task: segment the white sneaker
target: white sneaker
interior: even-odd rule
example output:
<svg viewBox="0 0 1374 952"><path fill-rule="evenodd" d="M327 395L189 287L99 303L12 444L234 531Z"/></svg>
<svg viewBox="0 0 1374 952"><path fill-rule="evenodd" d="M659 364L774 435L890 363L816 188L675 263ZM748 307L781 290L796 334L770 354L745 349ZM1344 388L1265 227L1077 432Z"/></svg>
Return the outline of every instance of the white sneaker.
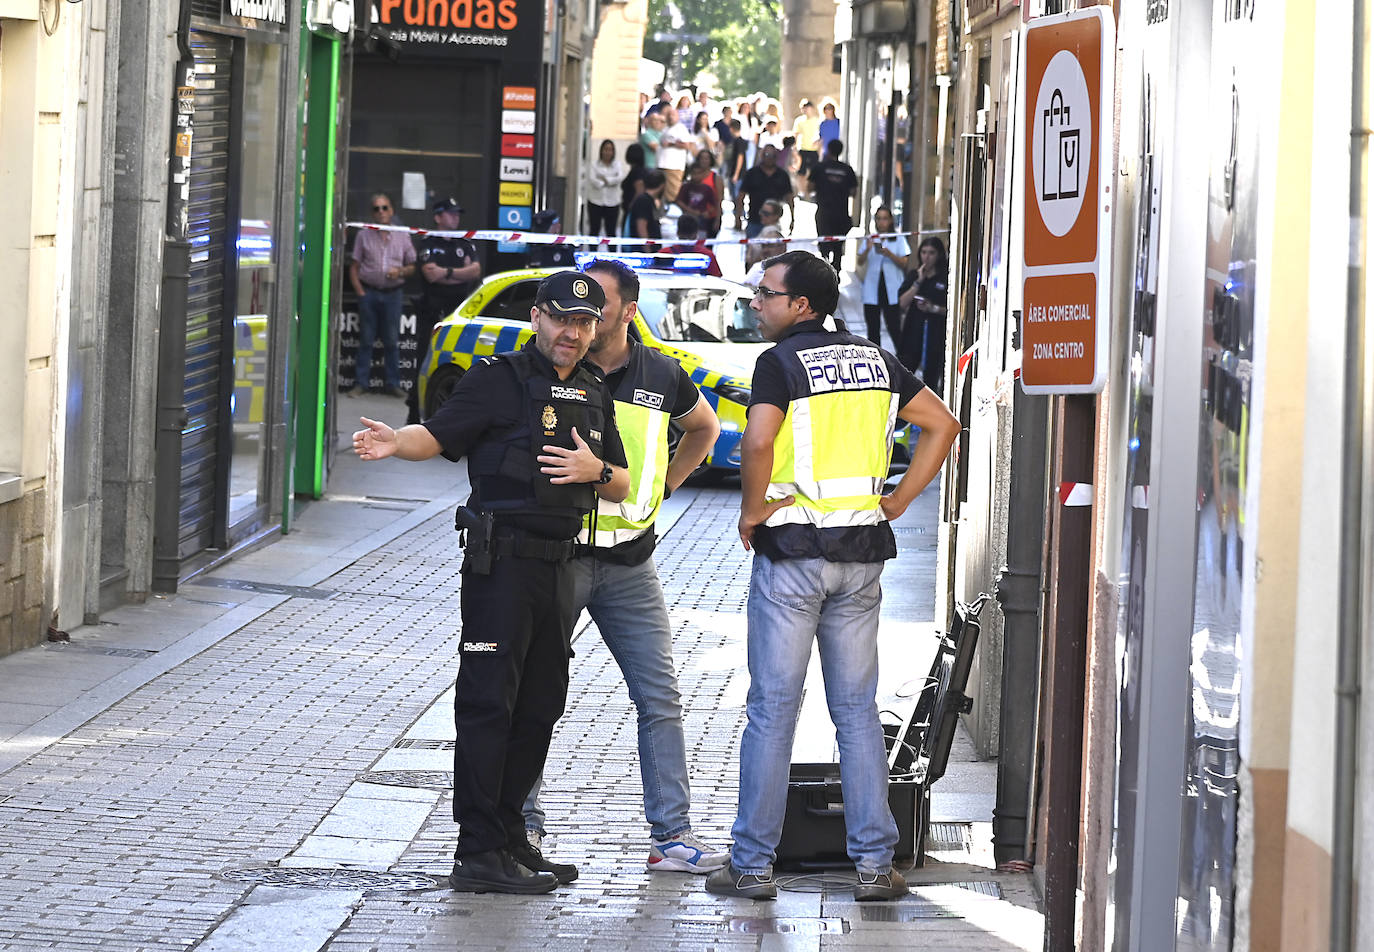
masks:
<svg viewBox="0 0 1374 952"><path fill-rule="evenodd" d="M672 871L705 874L725 866L729 862L730 852L713 849L690 830L685 831L669 840L651 839L651 847L646 867L651 871Z"/></svg>

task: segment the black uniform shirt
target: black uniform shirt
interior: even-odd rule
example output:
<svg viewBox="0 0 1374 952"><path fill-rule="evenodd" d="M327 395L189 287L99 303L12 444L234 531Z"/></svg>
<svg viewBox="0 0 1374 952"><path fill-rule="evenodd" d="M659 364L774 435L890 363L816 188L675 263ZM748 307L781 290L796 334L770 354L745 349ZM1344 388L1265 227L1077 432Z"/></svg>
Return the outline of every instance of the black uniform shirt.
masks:
<svg viewBox="0 0 1374 952"><path fill-rule="evenodd" d="M575 263L575 254L577 246L569 244L540 243L542 244L528 243L527 266L533 268L572 267Z"/></svg>
<svg viewBox="0 0 1374 952"><path fill-rule="evenodd" d="M857 187L857 178L851 166L839 160L826 159L817 164L812 170L809 179L815 194L815 201L819 212L833 219L848 216L851 191Z"/></svg>
<svg viewBox="0 0 1374 952"><path fill-rule="evenodd" d="M500 362L478 362L458 382L453 392L434 415L422 423L440 444L445 458L455 461L468 454L484 439L499 438L511 430L529 426L525 388L510 366ZM580 518L520 515L508 517L507 523L550 538L571 538L580 528ZM606 412L601 459L622 467L626 465L625 451L615 425L613 404L610 393L603 383L603 402ZM552 362L535 347L532 338L526 347L540 373L554 380L559 379ZM475 508L482 508L475 489L468 503ZM601 374L594 368L585 364L598 380ZM532 458L542 452L542 445L533 449Z"/></svg>
<svg viewBox="0 0 1374 952"><path fill-rule="evenodd" d="M445 237L434 235L425 235L418 241L416 263L419 271L425 263L434 263L441 268L457 270L478 260L475 247L467 239ZM424 293L427 301L443 306L454 307L467 297L475 282L467 282L449 285L432 283L424 280Z"/></svg>
<svg viewBox="0 0 1374 952"><path fill-rule="evenodd" d="M749 200L748 221L754 223L761 221L760 210L763 203L769 199L783 200L792 193L791 177L779 164L771 173L765 170L762 165L756 165L745 173L741 181L741 190Z"/></svg>

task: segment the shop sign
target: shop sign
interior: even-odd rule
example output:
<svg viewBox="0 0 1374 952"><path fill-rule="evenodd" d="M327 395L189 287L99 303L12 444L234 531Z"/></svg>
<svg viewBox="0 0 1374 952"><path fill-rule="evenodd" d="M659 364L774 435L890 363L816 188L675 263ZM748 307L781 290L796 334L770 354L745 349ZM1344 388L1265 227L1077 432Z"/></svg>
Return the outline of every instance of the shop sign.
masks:
<svg viewBox="0 0 1374 952"><path fill-rule="evenodd" d="M286 0L222 0L221 11L221 23L245 29L276 33L284 32L287 26L288 8Z"/></svg>
<svg viewBox="0 0 1374 952"><path fill-rule="evenodd" d="M522 159L500 158L500 177L501 181L518 182L532 182L534 177L534 164L532 159Z"/></svg>
<svg viewBox="0 0 1374 952"><path fill-rule="evenodd" d="M531 87L504 86L502 94L502 105L504 109L523 110L534 110L536 103L536 89Z"/></svg>
<svg viewBox="0 0 1374 952"><path fill-rule="evenodd" d="M503 110L501 117L501 131L505 133L534 134L536 127L536 114L532 111Z"/></svg>
<svg viewBox="0 0 1374 952"><path fill-rule="evenodd" d="M1114 49L1112 12L1099 7L1032 20L1026 32L1026 135L1022 341L1022 383L1027 394L1096 393L1105 385L1109 328L1107 282L1101 281L1101 269L1108 260L1110 233L1110 135L1114 94L1110 55Z"/></svg>
<svg viewBox="0 0 1374 952"><path fill-rule="evenodd" d="M538 60L544 0L375 0L377 23L387 30L392 40L405 46L420 47L462 56L481 56L516 61Z"/></svg>
<svg viewBox="0 0 1374 952"><path fill-rule="evenodd" d="M499 186L498 197L500 205L531 205L533 196L533 185L520 183L501 182Z"/></svg>
<svg viewBox="0 0 1374 952"><path fill-rule="evenodd" d="M534 154L535 139L533 135L503 134L501 138L500 154L504 157L521 158L532 158Z"/></svg>

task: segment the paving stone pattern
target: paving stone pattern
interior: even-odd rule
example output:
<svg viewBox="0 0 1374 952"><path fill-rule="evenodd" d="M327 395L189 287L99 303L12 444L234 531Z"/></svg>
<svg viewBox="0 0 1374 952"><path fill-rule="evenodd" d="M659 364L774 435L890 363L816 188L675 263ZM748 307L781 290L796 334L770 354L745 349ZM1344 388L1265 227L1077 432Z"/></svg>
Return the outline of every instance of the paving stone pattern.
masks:
<svg viewBox="0 0 1374 952"><path fill-rule="evenodd" d="M219 874L254 867L324 867L310 843L385 830L387 801L359 802L354 781L387 770L451 771L449 699L456 663L458 573L452 518L444 514L378 549L142 687L0 779L0 950L69 949L308 948L261 934L244 946L226 923L275 894ZM884 914L864 914L842 880L800 880L769 905L707 895L698 876L646 873L647 840L637 762L635 718L617 667L592 625L578 632L570 707L555 736L544 792L553 855L580 863L578 882L543 897L469 896L444 889L455 837L448 789L424 804L390 871L431 875L436 887L405 892L372 890L344 900L337 930L307 946L331 950L687 949L956 948L967 950L1039 949L1040 923L1028 877L993 877L987 868L949 864L943 878L998 878L1004 901L962 890L915 894ZM723 846L735 811L738 742L744 719L744 641L749 559L736 540L737 490L698 493L659 550L659 568L674 625L697 832ZM888 613L897 625L928 618L929 609L899 596L911 574L925 575L936 545L933 535L903 538L903 556L921 559L889 578ZM361 839L358 862L340 858L336 866L369 868ZM413 795L434 797L440 785L431 782Z"/></svg>

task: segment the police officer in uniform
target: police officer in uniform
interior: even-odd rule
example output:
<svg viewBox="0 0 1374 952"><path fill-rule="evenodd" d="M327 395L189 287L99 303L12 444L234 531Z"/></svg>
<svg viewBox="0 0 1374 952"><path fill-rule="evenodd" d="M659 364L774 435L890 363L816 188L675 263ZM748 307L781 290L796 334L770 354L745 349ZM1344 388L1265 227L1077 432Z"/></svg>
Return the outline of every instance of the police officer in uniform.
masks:
<svg viewBox="0 0 1374 952"><path fill-rule="evenodd" d="M418 243L416 260L423 283L423 292L417 315L415 364L407 400L408 411L407 424L420 423L419 392L418 381L426 359L434 326L457 307L468 295L481 275L481 267L475 247L465 238L425 234ZM446 197L431 205L436 229L446 231L457 231L464 211L453 197Z"/></svg>
<svg viewBox="0 0 1374 952"><path fill-rule="evenodd" d="M527 267L534 268L571 267L575 264L576 246L572 244L538 243L527 243ZM530 230L536 233L560 234L561 219L557 212L550 210L542 210L533 216Z"/></svg>
<svg viewBox="0 0 1374 952"><path fill-rule="evenodd" d="M637 709L640 765L645 813L651 831L646 867L651 871L705 873L724 865L729 855L708 845L693 832L689 815L690 793L680 694L672 654L672 634L661 585L654 564L655 520L663 499L683 482L707 456L719 433L719 422L713 409L678 362L633 340L627 333L637 311L640 282L633 269L615 259L599 259L586 266L586 274L602 286L606 299L602 322L587 357L604 375L614 400L617 424L627 454L631 491L623 502L601 501L594 521L589 517L578 540L586 545L573 563L576 608L586 607L622 671L629 694ZM543 838L545 815L537 799L538 783L525 806L525 825L532 845ZM683 433L674 454L669 453L670 423Z"/></svg>
<svg viewBox="0 0 1374 952"><path fill-rule="evenodd" d="M776 344L757 359L745 433L742 439L740 539L755 552L748 602L748 665L751 679L740 756L739 804L729 865L708 876L708 892L757 899L776 898L772 869L783 827L793 738L813 641L818 645L826 695L840 750L848 852L859 874L853 893L858 901L897 899L908 891L902 876L891 867L898 831L888 804L886 748L876 702L880 578L884 562L898 554L889 521L898 518L939 471L961 426L945 405L891 355L868 340L823 324L839 302L838 278L832 267L810 252L793 251L768 259L753 304L761 333ZM892 492L884 494L896 417L922 427L909 469Z"/></svg>
<svg viewBox="0 0 1374 952"><path fill-rule="evenodd" d="M629 478L610 396L599 377L582 362L595 333L605 296L597 282L577 272L558 272L540 283L530 315L534 336L520 352L500 355L472 367L432 419L396 430L367 418L354 437L354 451L363 459L467 458L473 492L457 516L465 536L461 606L463 625L455 705L456 730L454 816L461 827L450 884L456 890L474 892L543 893L577 877L575 866L548 862L526 840L521 806L544 766L552 731L565 706L574 612L571 566L575 537L599 498L618 503L629 494Z"/></svg>

